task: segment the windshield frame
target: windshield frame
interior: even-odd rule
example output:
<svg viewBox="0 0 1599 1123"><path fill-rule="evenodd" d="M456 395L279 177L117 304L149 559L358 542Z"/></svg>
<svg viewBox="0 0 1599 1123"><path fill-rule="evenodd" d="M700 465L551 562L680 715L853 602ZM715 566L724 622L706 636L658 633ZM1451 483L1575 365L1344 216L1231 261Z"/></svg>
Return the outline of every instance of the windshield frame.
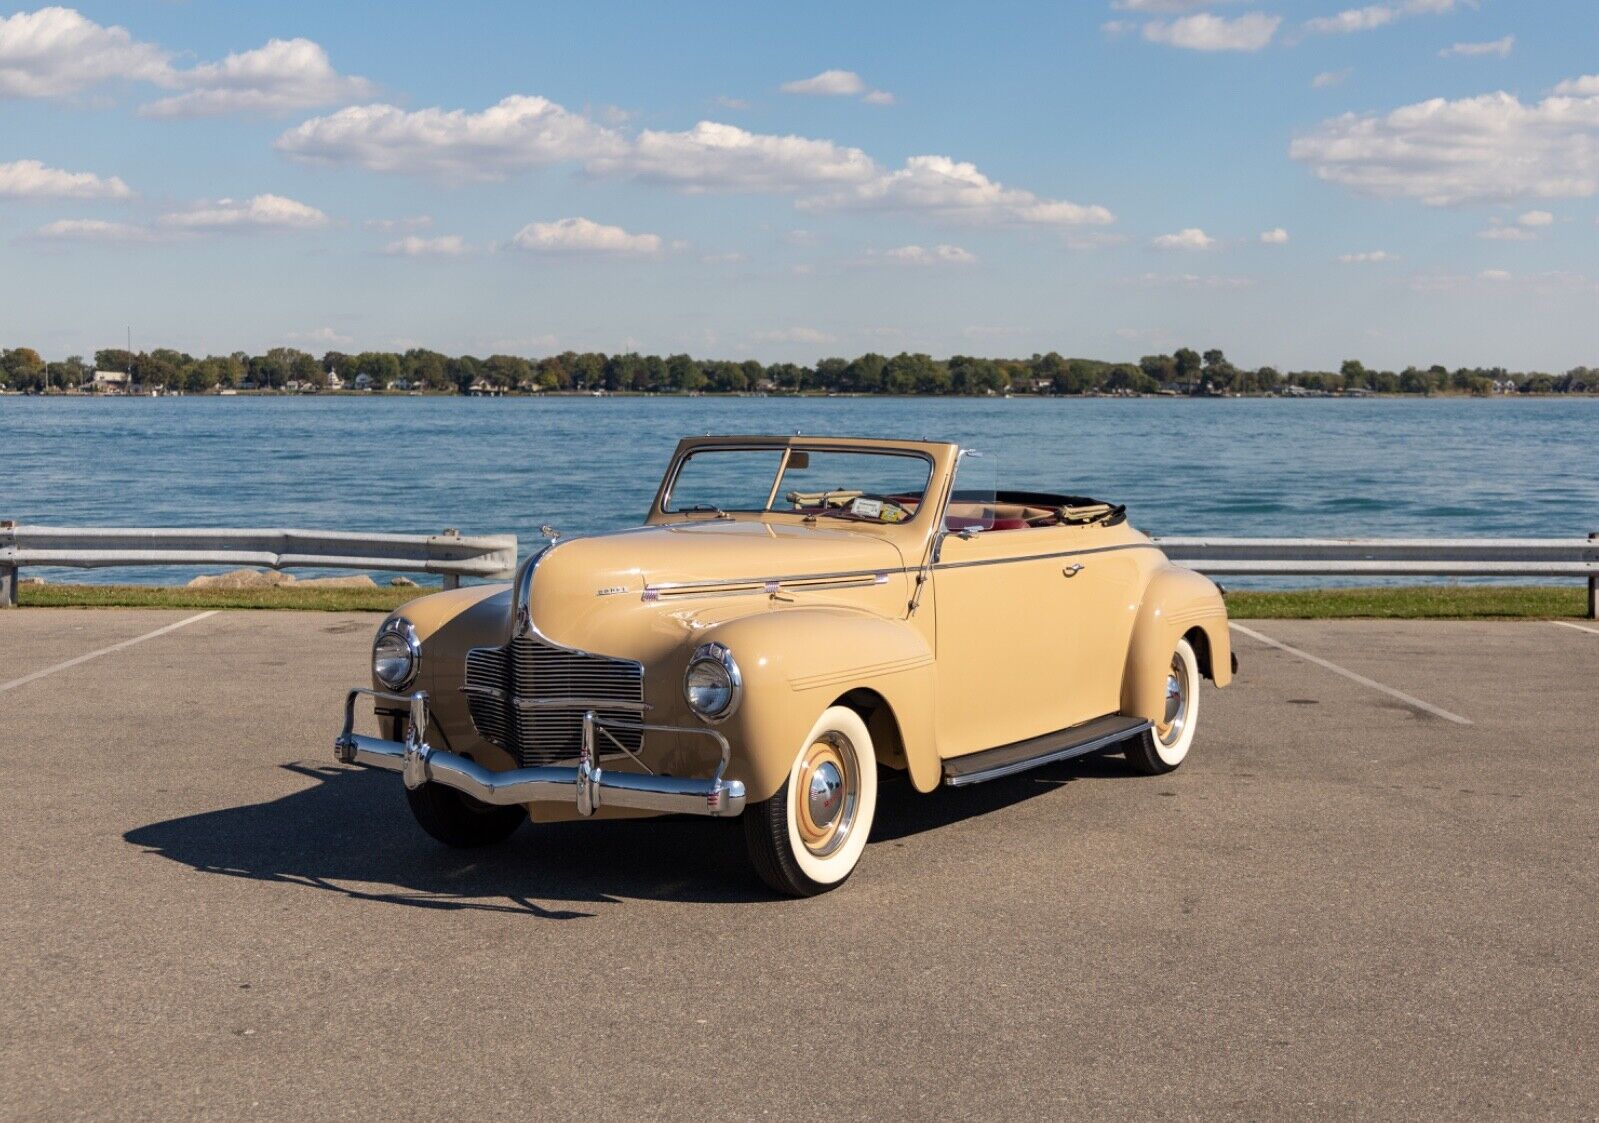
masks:
<svg viewBox="0 0 1599 1123"><path fill-rule="evenodd" d="M654 506L654 514L689 519L696 516L731 519L739 515L762 517L776 515L818 521L824 517L839 524L873 527L906 527L916 522L928 505L928 493L934 489L938 466L933 456L921 449L902 447L871 447L850 443L835 443L820 439L816 441L794 442L707 443L691 446L675 457L669 474L663 483ZM836 514L810 513L778 509L775 504L794 452L880 456L923 461L928 476L922 487L922 496L910 517L898 522L885 522L856 517L841 517ZM772 479L764 508L721 509L717 512L671 509L669 505L684 466L695 456L717 452L751 452L781 452L778 468Z"/></svg>

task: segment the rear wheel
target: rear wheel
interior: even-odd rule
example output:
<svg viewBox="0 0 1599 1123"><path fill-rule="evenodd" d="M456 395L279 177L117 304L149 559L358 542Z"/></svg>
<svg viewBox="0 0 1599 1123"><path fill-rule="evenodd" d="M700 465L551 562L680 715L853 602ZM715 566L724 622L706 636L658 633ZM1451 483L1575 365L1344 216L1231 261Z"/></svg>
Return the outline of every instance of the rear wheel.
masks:
<svg viewBox="0 0 1599 1123"><path fill-rule="evenodd" d="M864 721L851 709L835 705L821 715L795 759L785 784L769 799L747 807L743 819L750 858L758 874L773 890L793 896L810 896L827 891L846 880L859 861L872 826L877 798L877 766L873 746Z"/></svg>
<svg viewBox="0 0 1599 1123"><path fill-rule="evenodd" d="M508 838L528 819L524 808L518 805L500 806L486 804L445 785L430 782L405 792L416 822L433 838L451 847L471 848L497 844Z"/></svg>
<svg viewBox="0 0 1599 1123"><path fill-rule="evenodd" d="M1134 770L1147 775L1163 774L1176 769L1187 756L1194 737L1198 719L1200 671L1197 658L1188 640L1180 640L1173 654L1166 681L1162 718L1149 730L1127 743L1125 754L1128 763Z"/></svg>

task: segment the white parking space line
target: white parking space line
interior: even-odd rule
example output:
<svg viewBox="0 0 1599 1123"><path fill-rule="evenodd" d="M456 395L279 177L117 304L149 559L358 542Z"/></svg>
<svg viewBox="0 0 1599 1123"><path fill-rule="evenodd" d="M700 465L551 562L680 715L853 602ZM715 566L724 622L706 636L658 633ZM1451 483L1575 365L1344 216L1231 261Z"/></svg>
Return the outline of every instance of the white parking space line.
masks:
<svg viewBox="0 0 1599 1123"><path fill-rule="evenodd" d="M1231 628L1262 643L1305 660L1357 683L1385 694L1411 707L1460 725L1473 725L1471 720L1436 706L1349 670L1317 656L1286 644L1237 623L1230 623Z"/></svg>
<svg viewBox="0 0 1599 1123"><path fill-rule="evenodd" d="M52 674L174 631L217 614L216 610L201 613L173 623L153 631L77 657L11 681L0 683L0 693L17 688Z"/></svg>
<svg viewBox="0 0 1599 1123"><path fill-rule="evenodd" d="M1584 626L1565 621L1551 620L1546 622L1595 635L1599 635L1599 629Z"/></svg>

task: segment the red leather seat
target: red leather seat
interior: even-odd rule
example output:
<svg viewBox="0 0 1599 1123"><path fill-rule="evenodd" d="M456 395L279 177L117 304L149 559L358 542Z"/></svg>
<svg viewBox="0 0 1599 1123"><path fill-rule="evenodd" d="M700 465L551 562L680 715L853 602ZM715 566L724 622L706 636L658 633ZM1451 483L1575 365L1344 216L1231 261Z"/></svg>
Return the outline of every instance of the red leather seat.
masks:
<svg viewBox="0 0 1599 1123"><path fill-rule="evenodd" d="M1025 519L1017 518L990 520L952 516L946 516L946 526L948 530L957 532L964 529L973 528L990 532L1005 530L1026 529L1029 525Z"/></svg>

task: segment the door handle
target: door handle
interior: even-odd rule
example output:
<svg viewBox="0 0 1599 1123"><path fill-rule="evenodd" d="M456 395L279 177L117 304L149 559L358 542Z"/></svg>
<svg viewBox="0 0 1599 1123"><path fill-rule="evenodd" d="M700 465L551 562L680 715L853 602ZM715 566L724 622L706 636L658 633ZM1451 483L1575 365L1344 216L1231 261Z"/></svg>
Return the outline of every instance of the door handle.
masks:
<svg viewBox="0 0 1599 1123"><path fill-rule="evenodd" d="M1070 578L1075 576L1085 568L1081 563L1075 563L1063 568L1062 573L1064 577Z"/></svg>

